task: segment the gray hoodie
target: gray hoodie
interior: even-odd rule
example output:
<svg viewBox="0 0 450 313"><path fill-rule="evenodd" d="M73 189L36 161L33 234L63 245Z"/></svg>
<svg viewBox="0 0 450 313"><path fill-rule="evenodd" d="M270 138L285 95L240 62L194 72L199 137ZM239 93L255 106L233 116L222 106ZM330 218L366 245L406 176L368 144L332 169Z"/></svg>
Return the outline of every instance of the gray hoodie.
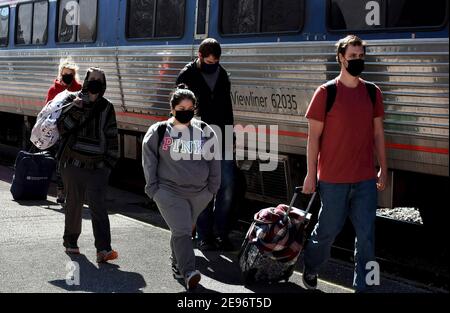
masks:
<svg viewBox="0 0 450 313"><path fill-rule="evenodd" d="M175 126L171 123L167 122L167 128L158 150L158 127L162 122L153 124L148 130L144 138L142 148L142 161L143 169L146 181L145 192L151 199L159 188L171 191L185 197L196 195L207 188L211 193L216 194L220 186L221 178L220 147L218 143L217 137L211 127L194 118L188 127L182 126ZM205 124L201 128L201 123Z"/></svg>

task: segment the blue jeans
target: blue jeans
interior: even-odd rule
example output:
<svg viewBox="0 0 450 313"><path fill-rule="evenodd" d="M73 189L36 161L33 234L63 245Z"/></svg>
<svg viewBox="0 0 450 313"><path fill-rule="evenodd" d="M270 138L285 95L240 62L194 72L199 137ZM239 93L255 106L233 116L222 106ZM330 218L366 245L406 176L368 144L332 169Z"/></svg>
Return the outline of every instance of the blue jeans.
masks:
<svg viewBox="0 0 450 313"><path fill-rule="evenodd" d="M347 217L349 216L356 233L354 254L355 258L355 266L353 283L353 287L358 291L363 291L366 287L366 275L368 271L365 268L368 261L375 261L375 249L374 245L375 229L375 223L377 204L377 197L376 180L373 179L352 184L343 184L327 183L319 181L319 191L322 205L319 214L318 221L312 233L304 252L304 261L305 269L308 273L317 274L320 268L327 260L330 256L331 245L343 227Z"/></svg>
<svg viewBox="0 0 450 313"><path fill-rule="evenodd" d="M224 238L228 236L229 230L229 223L232 205L234 189L234 160L221 160L221 185L214 200L210 202L205 210L199 215L197 222L197 228L198 238L201 240L209 240L214 238L217 236Z"/></svg>

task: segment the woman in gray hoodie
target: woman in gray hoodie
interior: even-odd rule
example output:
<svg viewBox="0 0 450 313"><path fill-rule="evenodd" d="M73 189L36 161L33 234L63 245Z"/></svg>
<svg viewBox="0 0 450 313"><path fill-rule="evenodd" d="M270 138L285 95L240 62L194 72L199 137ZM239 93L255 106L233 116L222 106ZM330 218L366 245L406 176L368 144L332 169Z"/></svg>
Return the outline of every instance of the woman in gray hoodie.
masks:
<svg viewBox="0 0 450 313"><path fill-rule="evenodd" d="M177 89L172 93L170 101L171 109L171 117L166 121L153 124L148 130L143 141L143 158L142 163L146 181L145 192L157 205L171 232L170 246L172 253L172 268L175 278L185 280L185 285L188 290L196 287L201 278L200 272L195 269L195 255L191 237L192 229L199 215L216 194L220 186L221 178L220 160L221 156L219 143L216 134L210 126L194 117L196 102L195 95L183 85L179 85Z"/></svg>

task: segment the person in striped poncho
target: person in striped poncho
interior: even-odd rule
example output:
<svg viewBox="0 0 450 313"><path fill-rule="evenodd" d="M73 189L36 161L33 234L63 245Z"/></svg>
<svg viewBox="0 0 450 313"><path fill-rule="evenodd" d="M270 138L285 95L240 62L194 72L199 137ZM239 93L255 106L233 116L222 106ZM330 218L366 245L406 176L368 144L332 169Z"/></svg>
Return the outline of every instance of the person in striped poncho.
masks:
<svg viewBox="0 0 450 313"><path fill-rule="evenodd" d="M82 212L85 196L91 211L93 230L97 252L97 262L101 263L118 258L118 253L111 248L110 222L105 204L105 195L110 173L118 158L118 133L114 108L110 101L103 97L106 90L106 78L104 72L98 68L89 68L86 75L81 92L77 96L71 105L64 109L58 121L58 128L63 139L64 147L59 156L59 162L66 193L65 229L63 239L67 253L79 253L77 241L81 231Z"/></svg>

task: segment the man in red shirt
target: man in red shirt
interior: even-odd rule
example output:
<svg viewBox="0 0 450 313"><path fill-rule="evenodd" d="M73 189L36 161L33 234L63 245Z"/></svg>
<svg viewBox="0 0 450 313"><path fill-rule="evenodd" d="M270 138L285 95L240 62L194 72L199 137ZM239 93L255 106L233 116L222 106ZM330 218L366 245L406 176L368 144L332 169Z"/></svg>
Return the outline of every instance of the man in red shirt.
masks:
<svg viewBox="0 0 450 313"><path fill-rule="evenodd" d="M304 263L303 282L308 289L316 289L319 268L329 259L331 246L349 215L356 233L355 248L355 268L353 285L357 292L365 291L367 287L366 276L367 272L366 265L371 261L375 261L374 244L374 228L377 205L377 190L384 191L387 171L383 123L384 110L381 90L374 85L374 102L370 97L368 84L359 77L364 68L365 42L356 36L350 35L337 42L337 60L341 67L340 75L334 79L335 91L335 99L331 107L327 105L327 93L331 91L324 84L316 90L306 113L309 125L309 131L307 147L307 174L304 181L303 193L313 193L317 185L321 198L321 207L318 221L304 251ZM380 167L377 174L375 166L374 154Z"/></svg>

